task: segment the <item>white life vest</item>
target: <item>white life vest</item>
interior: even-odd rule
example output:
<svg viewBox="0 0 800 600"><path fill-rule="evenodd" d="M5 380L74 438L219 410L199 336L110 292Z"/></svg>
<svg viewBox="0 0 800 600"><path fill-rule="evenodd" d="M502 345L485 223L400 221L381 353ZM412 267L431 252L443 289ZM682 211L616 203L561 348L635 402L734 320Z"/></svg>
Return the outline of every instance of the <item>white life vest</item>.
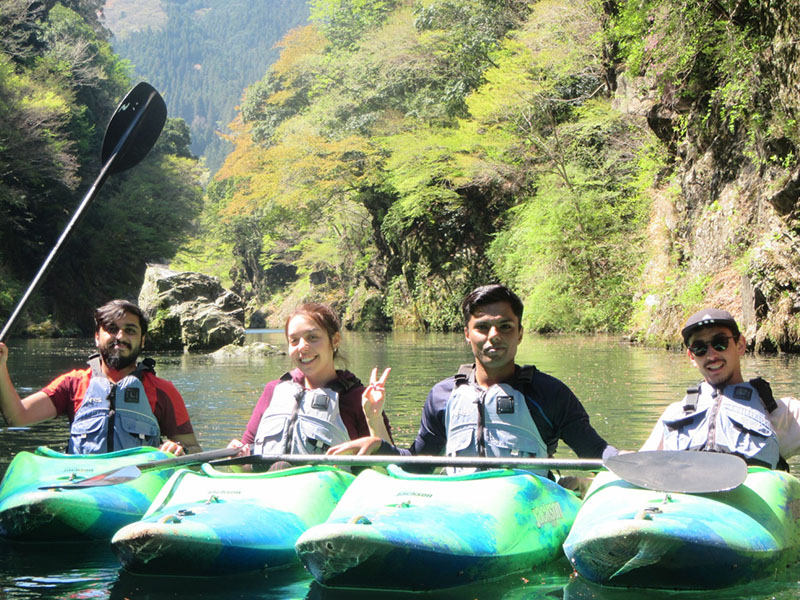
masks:
<svg viewBox="0 0 800 600"><path fill-rule="evenodd" d="M339 392L332 388L345 391L353 385L343 385L338 379L331 383L331 387L306 390L303 386L291 380L288 373L282 377L283 381L275 387L269 406L262 416L255 436L253 453L262 455L277 454L320 454L326 452L329 447L351 440L349 434L341 417L339 405Z"/></svg>
<svg viewBox="0 0 800 600"><path fill-rule="evenodd" d="M662 417L665 430L663 446L665 450L696 450L725 452L739 455L752 464L760 464L775 468L780 460L778 439L769 419L769 408L775 404L768 384L762 380L729 385L720 390L705 382L689 390L683 402L674 404L667 409Z"/></svg>
<svg viewBox="0 0 800 600"><path fill-rule="evenodd" d="M496 384L484 390L474 382L474 373L465 378L463 366L446 406L445 421L447 435L446 450L447 456L474 456L547 458L547 448L532 417L524 395L518 390L506 383ZM474 471L476 469L463 469L449 468L449 473ZM548 469L529 469L538 474L546 476ZM529 378L523 367L522 381Z"/></svg>

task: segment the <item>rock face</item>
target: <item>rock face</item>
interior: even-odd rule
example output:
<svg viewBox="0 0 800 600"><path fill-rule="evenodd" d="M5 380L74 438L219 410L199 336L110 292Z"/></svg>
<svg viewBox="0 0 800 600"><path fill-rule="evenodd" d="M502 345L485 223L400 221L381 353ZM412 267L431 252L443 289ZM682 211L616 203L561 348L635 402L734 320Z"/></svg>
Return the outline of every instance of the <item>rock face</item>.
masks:
<svg viewBox="0 0 800 600"><path fill-rule="evenodd" d="M286 354L285 350L274 345L263 342L256 342L242 345L231 344L221 348L210 355L215 361L232 361L257 359L267 357Z"/></svg>
<svg viewBox="0 0 800 600"><path fill-rule="evenodd" d="M138 300L139 306L151 321L146 338L147 350L182 350L186 352L214 351L229 344L242 344L245 338L244 317L244 303L238 295L223 288L218 278L194 272L176 272L160 266L148 266Z"/></svg>

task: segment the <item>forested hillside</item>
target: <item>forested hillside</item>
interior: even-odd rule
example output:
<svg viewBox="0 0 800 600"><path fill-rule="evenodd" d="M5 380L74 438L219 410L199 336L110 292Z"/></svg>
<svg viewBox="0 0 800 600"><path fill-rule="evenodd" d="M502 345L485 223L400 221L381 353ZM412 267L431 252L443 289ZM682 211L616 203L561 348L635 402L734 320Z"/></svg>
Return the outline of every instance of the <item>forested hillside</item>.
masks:
<svg viewBox="0 0 800 600"><path fill-rule="evenodd" d="M266 69L279 55L273 46L287 31L306 22L308 11L305 0L158 0L147 2L115 0L106 4L106 23L116 33L112 43L117 53L132 62L136 76L146 80L163 92L171 114L183 118L191 127L193 154L204 157L208 167L214 172L220 165L231 146L218 134L227 130L227 124L233 119L244 88L262 77Z"/></svg>
<svg viewBox="0 0 800 600"><path fill-rule="evenodd" d="M281 43L281 56L259 83L250 87L233 126L235 148L208 189L203 240L182 254L179 264L223 271L232 265L232 278L252 304L275 319L301 298L337 303L349 327L458 328L457 301L473 285L500 279L518 290L526 302L525 326L538 331L615 331L662 343L675 341L681 318L706 301L734 310L760 349L796 349L800 339L797 199L798 3L716 1L509 0L311 0L311 25L291 32Z"/></svg>
<svg viewBox="0 0 800 600"><path fill-rule="evenodd" d="M100 171L100 151L105 127L118 102L132 85L126 66L113 52L109 42L110 33L97 21L101 0L48 1L4 0L0 8L0 322L4 322L59 236L83 196ZM17 332L32 322L39 324L33 333L92 332L92 308L114 297L136 298L147 261L165 262L171 259L203 204L196 159L189 158L189 131L183 121L171 119L152 152L135 168L110 178L72 236L38 294L31 300L27 318L21 320Z"/></svg>
<svg viewBox="0 0 800 600"><path fill-rule="evenodd" d="M458 301L471 286L497 280L515 287L526 302L525 327L537 331L619 332L659 345L677 343L680 323L687 314L707 302L733 311L757 350L800 350L800 185L798 113L800 14L798 2L638 0L310 0L309 24L290 31L278 44L279 58L246 91L231 126L233 150L208 186L203 204L196 161L190 158L188 126L173 120L155 150L135 169L109 181L37 299L33 320L72 325L101 298L135 295L146 260L219 275L247 298L250 313L279 325L288 308L305 299L333 302L350 328L458 329ZM0 319L8 314L96 173L103 126L131 81L98 17L101 0L6 0L0 8ZM188 0L163 3L168 10L197 6Z"/></svg>

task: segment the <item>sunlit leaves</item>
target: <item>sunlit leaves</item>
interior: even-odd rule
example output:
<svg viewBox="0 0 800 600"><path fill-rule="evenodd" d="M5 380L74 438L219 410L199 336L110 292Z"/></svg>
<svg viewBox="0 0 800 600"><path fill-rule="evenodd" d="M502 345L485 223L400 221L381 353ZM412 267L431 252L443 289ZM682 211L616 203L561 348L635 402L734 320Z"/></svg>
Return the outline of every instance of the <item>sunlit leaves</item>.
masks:
<svg viewBox="0 0 800 600"><path fill-rule="evenodd" d="M366 30L376 26L387 16L397 3L397 0L310 0L311 10L310 18L319 25L329 41L336 47L340 49L352 49Z"/></svg>
<svg viewBox="0 0 800 600"><path fill-rule="evenodd" d="M241 254L242 265L258 252L266 269L285 261L298 268L300 290L304 273L327 268L348 292L365 276L388 294L384 309L397 326L447 328L458 327L457 300L469 287L498 278L514 284L530 301L556 294L563 309L547 311L543 301L535 321L540 328L616 328L624 321L628 287L639 261L637 232L647 205L637 194L636 167L639 131L611 109L605 88L600 3L590 0L523 2L512 0L429 0L399 5L391 13L387 3L350 0L318 0L311 14L330 44L323 46L312 28L290 36L276 68L250 92L235 130L236 149L218 177L227 191L218 215L234 229L236 222L260 222L263 235L243 235L253 244ZM340 10L355 17L347 24L334 13Z"/></svg>

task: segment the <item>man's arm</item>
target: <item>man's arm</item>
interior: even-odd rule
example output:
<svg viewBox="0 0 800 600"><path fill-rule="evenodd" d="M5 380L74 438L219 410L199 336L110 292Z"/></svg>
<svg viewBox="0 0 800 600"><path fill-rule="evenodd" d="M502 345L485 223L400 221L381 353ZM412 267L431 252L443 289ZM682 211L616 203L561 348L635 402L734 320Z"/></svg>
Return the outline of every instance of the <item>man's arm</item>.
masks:
<svg viewBox="0 0 800 600"><path fill-rule="evenodd" d="M568 386L559 380L538 370L527 395L533 404L529 401L531 413L551 454L559 439L563 440L580 458L602 458L618 452L605 441L591 425L589 416L582 404Z"/></svg>
<svg viewBox="0 0 800 600"><path fill-rule="evenodd" d="M445 415L447 403L454 386L454 378L449 378L436 384L429 393L423 408L418 434L408 451L401 451L402 454L438 456L442 454L446 446L447 440L447 434L445 422Z"/></svg>
<svg viewBox="0 0 800 600"><path fill-rule="evenodd" d="M11 381L7 366L7 361L9 352L6 344L0 343L0 409L7 423L12 426L21 426L34 424L57 416L57 410L49 396L43 392L37 392L21 400Z"/></svg>
<svg viewBox="0 0 800 600"><path fill-rule="evenodd" d="M153 413L158 422L161 434L168 439L160 446L160 450L172 452L177 455L185 453L194 453L202 451L196 437L184 402L180 394L172 383L167 380L158 378L150 374L144 381L146 392L151 385L155 388L156 402Z"/></svg>
<svg viewBox="0 0 800 600"><path fill-rule="evenodd" d="M785 459L795 455L800 454L800 400L792 397L776 399L777 407L769 416L772 425L775 430L779 444L780 455Z"/></svg>

